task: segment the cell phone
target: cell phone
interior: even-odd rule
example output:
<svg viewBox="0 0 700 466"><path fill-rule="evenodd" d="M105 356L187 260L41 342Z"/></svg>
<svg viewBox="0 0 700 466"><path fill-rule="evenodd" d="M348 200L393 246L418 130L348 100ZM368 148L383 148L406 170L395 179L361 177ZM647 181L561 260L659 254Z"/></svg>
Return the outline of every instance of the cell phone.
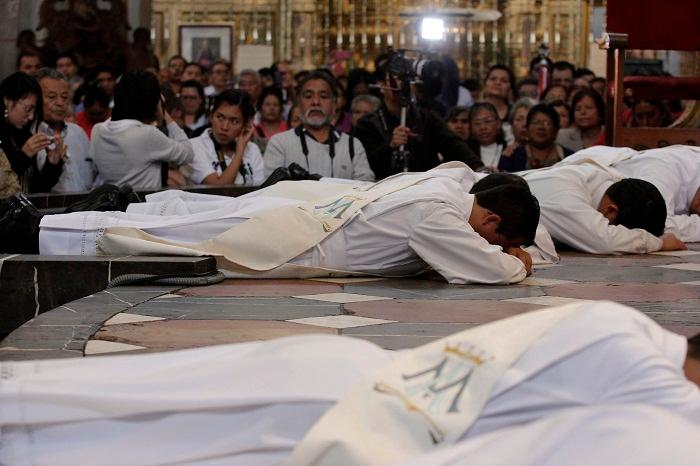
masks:
<svg viewBox="0 0 700 466"><path fill-rule="evenodd" d="M49 138L50 144L46 147L50 150L54 150L56 147L56 142L55 144L56 138L53 136L49 136Z"/></svg>

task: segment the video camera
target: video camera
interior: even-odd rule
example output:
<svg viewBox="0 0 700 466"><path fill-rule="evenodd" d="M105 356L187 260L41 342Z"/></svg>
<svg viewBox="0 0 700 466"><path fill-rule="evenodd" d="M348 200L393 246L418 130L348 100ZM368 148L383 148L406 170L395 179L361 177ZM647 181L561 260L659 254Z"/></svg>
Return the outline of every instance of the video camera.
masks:
<svg viewBox="0 0 700 466"><path fill-rule="evenodd" d="M407 110L413 98L411 94L412 84L441 79L442 71L442 62L431 58L438 58L434 54L417 50L401 49L397 50L389 49L385 70L392 76L399 79L401 83L399 103L401 108L400 121L401 126L406 126ZM400 171L409 172L411 154L402 146L393 152L391 162L392 172ZM413 56L406 56L407 52Z"/></svg>
<svg viewBox="0 0 700 466"><path fill-rule="evenodd" d="M418 50L402 49L397 50L389 49L388 53L388 57L385 68L388 73L400 79L404 82L419 80L427 80L439 78L441 74L442 65L440 61L435 59L435 54ZM414 56L406 56L407 52Z"/></svg>

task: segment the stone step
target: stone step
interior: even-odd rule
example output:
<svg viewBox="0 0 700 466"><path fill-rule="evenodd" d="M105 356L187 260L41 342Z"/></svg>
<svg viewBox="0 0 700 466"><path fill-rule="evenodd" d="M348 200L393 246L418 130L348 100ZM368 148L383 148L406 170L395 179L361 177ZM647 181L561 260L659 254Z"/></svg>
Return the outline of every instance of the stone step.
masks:
<svg viewBox="0 0 700 466"><path fill-rule="evenodd" d="M109 282L117 277L127 274L139 274L193 276L209 275L216 272L216 263L214 257L148 257L126 256L122 257L102 256L93 257L79 256L4 255L0 256L0 340L26 322L42 313L83 297L104 290Z"/></svg>

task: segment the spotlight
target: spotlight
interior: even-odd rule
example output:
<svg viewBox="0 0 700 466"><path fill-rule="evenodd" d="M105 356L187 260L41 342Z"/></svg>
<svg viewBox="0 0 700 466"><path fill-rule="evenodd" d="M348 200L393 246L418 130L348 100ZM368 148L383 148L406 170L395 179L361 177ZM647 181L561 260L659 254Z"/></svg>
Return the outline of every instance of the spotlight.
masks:
<svg viewBox="0 0 700 466"><path fill-rule="evenodd" d="M427 17L422 19L421 26L421 37L426 40L442 40L444 37L444 22L441 18Z"/></svg>

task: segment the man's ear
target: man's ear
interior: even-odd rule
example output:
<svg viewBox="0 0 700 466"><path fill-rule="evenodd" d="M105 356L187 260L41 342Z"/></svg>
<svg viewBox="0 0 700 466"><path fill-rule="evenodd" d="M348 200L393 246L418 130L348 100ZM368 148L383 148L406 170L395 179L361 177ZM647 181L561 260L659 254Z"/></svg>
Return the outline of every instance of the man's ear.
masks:
<svg viewBox="0 0 700 466"><path fill-rule="evenodd" d="M499 226L501 221L501 217L499 215L489 211L485 217L484 218L484 225L489 225L487 224L495 223L496 228L497 227Z"/></svg>
<svg viewBox="0 0 700 466"><path fill-rule="evenodd" d="M619 213L619 208L615 202L609 201L605 206L602 213L608 220L610 224L615 224L617 220Z"/></svg>

